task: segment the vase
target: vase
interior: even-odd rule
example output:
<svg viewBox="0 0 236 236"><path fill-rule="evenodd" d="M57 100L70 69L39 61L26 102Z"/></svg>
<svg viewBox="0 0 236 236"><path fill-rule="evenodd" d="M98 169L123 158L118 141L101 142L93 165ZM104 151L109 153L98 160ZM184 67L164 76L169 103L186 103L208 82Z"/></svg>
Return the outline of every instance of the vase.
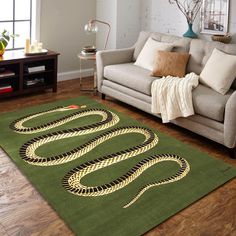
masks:
<svg viewBox="0 0 236 236"><path fill-rule="evenodd" d="M183 35L185 37L192 38L196 38L199 36L193 31L192 27L192 23L188 23L188 28L187 32Z"/></svg>

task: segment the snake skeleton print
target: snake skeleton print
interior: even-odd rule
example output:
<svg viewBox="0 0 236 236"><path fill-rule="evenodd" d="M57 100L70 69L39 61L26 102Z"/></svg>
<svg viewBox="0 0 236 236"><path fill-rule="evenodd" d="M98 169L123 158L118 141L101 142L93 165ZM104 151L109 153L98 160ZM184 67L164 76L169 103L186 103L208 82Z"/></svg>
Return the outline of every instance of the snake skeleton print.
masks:
<svg viewBox="0 0 236 236"><path fill-rule="evenodd" d="M69 110L77 109L80 107L74 105L66 107L59 107L46 111L30 115L19 119L13 122L10 126L15 132L22 134L31 134L46 131L55 128L72 121L80 118L92 115L98 115L102 117L101 121L90 125L54 132L32 139L23 145L20 149L20 155L24 161L32 165L43 166L47 166L58 165L66 163L81 157L99 145L115 137L131 133L140 134L144 136L144 141L140 144L122 151L107 155L85 163L75 168L64 176L62 183L67 191L78 196L91 197L101 196L112 193L123 188L132 182L142 174L146 170L157 163L170 161L175 162L180 166L179 171L170 177L144 186L132 200L123 207L126 208L136 202L142 195L146 191L150 188L178 181L186 176L190 170L190 166L186 160L176 155L166 154L155 155L144 159L122 176L111 182L100 186L84 186L81 182L82 178L93 172L146 152L156 146L158 142L158 138L156 134L148 128L133 126L115 128L97 136L86 143L70 151L57 155L49 157L40 156L36 154L36 150L43 145L59 140L97 132L115 126L119 121L119 117L115 114L109 111L101 109L85 109L78 111L46 124L34 127L25 127L23 124L27 121L48 114L56 112L63 112Z"/></svg>
<svg viewBox="0 0 236 236"><path fill-rule="evenodd" d="M28 162L29 164L41 166L46 166L62 164L73 160L83 155L91 150L96 147L96 143L100 141L102 140L96 140L97 142L92 140L85 144L68 152L56 156L48 157L43 157L39 156L35 153L38 148L45 144L50 143L54 141L88 134L100 131L108 128L113 126L119 122L119 117L113 113L105 110L99 109L91 109L85 110L71 114L62 118L46 124L37 127L31 128L24 127L23 123L31 119L31 117L35 118L49 113L65 111L71 109L75 109L73 105L72 107L61 108L61 107L51 110L30 116L24 117L12 123L10 126L12 128L18 133L29 134L44 131L64 124L77 119L91 115L98 115L102 116L102 121L94 124L76 128L64 130L47 134L33 139L23 145L20 149L20 155L24 161Z"/></svg>
<svg viewBox="0 0 236 236"><path fill-rule="evenodd" d="M180 166L179 171L174 175L166 179L149 184L143 187L137 195L127 204L122 208L127 208L139 199L144 192L153 187L162 185L177 181L181 179L187 175L190 169L190 167L186 160L176 155L164 154L152 156L143 160L136 165L128 172L124 175L113 181L104 185L92 187L88 187L81 184L81 179L90 173L113 164L123 160L129 157L129 151L126 150L119 155L119 153L108 156L103 157L87 163L83 164L69 172L63 179L63 184L68 191L76 195L83 196L89 196L94 197L109 194L118 190L124 187L133 181L147 169L156 164L161 162L168 161L172 161L177 162Z"/></svg>

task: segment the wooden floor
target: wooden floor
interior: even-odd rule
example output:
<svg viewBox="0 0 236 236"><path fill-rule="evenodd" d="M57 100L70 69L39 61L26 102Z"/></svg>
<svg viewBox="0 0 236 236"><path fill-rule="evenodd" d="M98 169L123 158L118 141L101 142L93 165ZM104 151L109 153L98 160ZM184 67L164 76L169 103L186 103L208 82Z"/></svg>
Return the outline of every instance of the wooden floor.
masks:
<svg viewBox="0 0 236 236"><path fill-rule="evenodd" d="M33 235L42 235L69 236L73 234L65 224L42 198L39 194L4 153L0 150L0 236L9 235L9 236L20 235L24 236ZM189 236L231 236L236 235L236 178L223 186L169 219L145 235L152 236L156 235L167 236ZM192 145L199 149L208 153L216 158L236 166L236 160L229 159L227 149L222 146L176 126L171 124L163 125L159 119L111 98L102 101L99 96L95 96L90 93L83 93L83 95L87 95L106 105L126 114L150 126L177 138L187 144ZM2 100L0 102L0 112L7 112L39 104L47 103L62 99L66 99L80 96L79 86L79 82L75 80L58 83L58 93L51 93L50 91L39 94ZM88 77L86 85L91 85L92 81Z"/></svg>

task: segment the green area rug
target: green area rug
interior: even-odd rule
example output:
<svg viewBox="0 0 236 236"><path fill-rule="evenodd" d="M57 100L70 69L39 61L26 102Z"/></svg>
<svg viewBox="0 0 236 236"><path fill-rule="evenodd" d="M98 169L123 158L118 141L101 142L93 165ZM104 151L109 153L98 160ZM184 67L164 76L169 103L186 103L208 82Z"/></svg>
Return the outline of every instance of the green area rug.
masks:
<svg viewBox="0 0 236 236"><path fill-rule="evenodd" d="M130 236L143 234L231 179L236 176L236 169L231 166L213 158L175 139L148 127L126 116L85 97L56 102L9 113L5 113L0 116L0 145L41 194L51 205L74 232L78 235L113 235Z"/></svg>

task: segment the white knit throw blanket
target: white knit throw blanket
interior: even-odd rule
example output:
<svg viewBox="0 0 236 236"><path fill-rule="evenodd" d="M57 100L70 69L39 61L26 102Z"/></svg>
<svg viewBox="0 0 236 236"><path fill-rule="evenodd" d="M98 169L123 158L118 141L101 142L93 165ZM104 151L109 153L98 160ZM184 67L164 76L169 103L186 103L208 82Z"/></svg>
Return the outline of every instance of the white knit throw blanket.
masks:
<svg viewBox="0 0 236 236"><path fill-rule="evenodd" d="M194 73L190 73L183 78L169 76L159 79L155 80L152 84L152 91L151 89L152 97L152 113L157 114L161 114L162 120L164 124L170 121L179 117L187 117L193 115L194 111L192 99L192 90L198 86L199 80L199 76Z"/></svg>

